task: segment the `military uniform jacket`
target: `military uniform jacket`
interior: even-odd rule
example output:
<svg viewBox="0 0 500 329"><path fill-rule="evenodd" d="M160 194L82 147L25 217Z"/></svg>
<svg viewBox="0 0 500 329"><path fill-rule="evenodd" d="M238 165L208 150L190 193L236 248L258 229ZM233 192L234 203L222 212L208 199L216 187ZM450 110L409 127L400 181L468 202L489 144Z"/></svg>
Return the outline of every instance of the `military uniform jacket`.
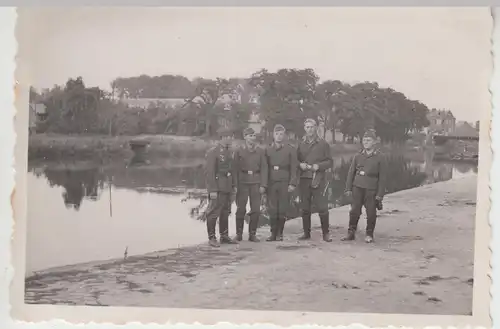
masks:
<svg viewBox="0 0 500 329"><path fill-rule="evenodd" d="M236 183L233 172L233 154L228 148L218 145L209 150L206 155L206 183L208 192L224 192L228 193L231 192Z"/></svg>
<svg viewBox="0 0 500 329"><path fill-rule="evenodd" d="M329 169L333 167L333 160L331 156L331 152L329 144L324 140L316 137L310 142L304 137L302 141L299 145L297 153L299 163L304 162L311 165L317 164L319 167L318 172L324 172ZM313 172L309 170L304 171L300 170L300 178L313 178Z"/></svg>
<svg viewBox="0 0 500 329"><path fill-rule="evenodd" d="M363 150L354 156L348 174L346 184L346 190L351 192L353 186L377 191L377 196L383 197L385 192L385 187L387 172L387 164L384 155L378 150L374 150L372 154L367 154L365 150Z"/></svg>
<svg viewBox="0 0 500 329"><path fill-rule="evenodd" d="M273 182L278 181L287 181L289 185L297 186L297 178L298 162L296 149L290 145L284 144L280 147L273 143L267 147L266 152L267 161L269 166L269 180Z"/></svg>
<svg viewBox="0 0 500 329"><path fill-rule="evenodd" d="M265 150L259 147L255 147L254 149L250 149L247 147L243 147L235 152L234 159L234 172L237 185L238 184L258 184L263 187L267 187L268 175L268 169L267 160L265 154Z"/></svg>

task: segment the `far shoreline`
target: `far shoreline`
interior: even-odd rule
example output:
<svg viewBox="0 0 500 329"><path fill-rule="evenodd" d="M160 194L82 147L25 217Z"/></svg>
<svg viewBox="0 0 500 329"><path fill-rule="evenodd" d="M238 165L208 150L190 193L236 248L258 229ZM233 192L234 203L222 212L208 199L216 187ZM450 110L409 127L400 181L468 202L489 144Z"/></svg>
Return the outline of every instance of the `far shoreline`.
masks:
<svg viewBox="0 0 500 329"><path fill-rule="evenodd" d="M70 135L48 134L32 134L28 140L28 166L47 165L51 166L55 164L68 162L83 163L90 163L103 166L121 164L127 164L134 154L129 145L131 141L148 142L147 153L147 159L150 163L140 166L145 168L151 166L170 167L175 165L175 161L180 160L190 161L194 159L200 159L204 158L206 151L217 144L217 140L198 137L167 135L108 136L104 135ZM348 156L359 152L361 146L357 143L353 144L338 142L331 144L331 156ZM422 151L423 147L417 147L403 143L396 146L382 146L387 151L411 153ZM234 140L234 146L243 145L243 140ZM176 159L169 163L165 160Z"/></svg>

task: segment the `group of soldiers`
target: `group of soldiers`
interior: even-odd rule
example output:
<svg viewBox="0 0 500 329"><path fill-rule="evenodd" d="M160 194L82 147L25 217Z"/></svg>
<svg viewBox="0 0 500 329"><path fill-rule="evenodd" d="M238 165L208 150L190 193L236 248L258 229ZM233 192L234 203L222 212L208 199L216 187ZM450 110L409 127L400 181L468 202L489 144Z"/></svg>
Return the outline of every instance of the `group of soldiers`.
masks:
<svg viewBox="0 0 500 329"><path fill-rule="evenodd" d="M287 211L292 193L298 187L303 228L303 234L298 240L311 240L311 213L314 206L320 218L323 240L331 243L328 202L328 181L326 172L334 166L329 144L317 134L318 126L314 119L306 119L304 123L305 135L296 148L285 142L286 129L280 123L273 128L273 143L265 148L258 147L255 130L247 127L243 132L245 146L233 152L230 147L232 143L232 131L225 129L219 130L220 138L219 144L207 152L206 161L206 178L209 197L209 205L205 213L209 243L212 247L218 247L222 244L234 244L242 241L248 201L250 201L248 236L249 241L256 242L260 241L256 234L260 215L261 200L266 200L270 220L271 234L266 241L282 241ZM377 208L381 209L385 190L386 164L382 155L376 147L377 136L373 130L368 130L363 137L363 148L352 160L346 183L346 194L352 198L348 232L343 241L354 240L363 205L366 209L367 222L365 243L372 243L377 214ZM236 238L229 238L228 218L230 214L233 194L236 198ZM216 221L219 220L220 244L216 236Z"/></svg>

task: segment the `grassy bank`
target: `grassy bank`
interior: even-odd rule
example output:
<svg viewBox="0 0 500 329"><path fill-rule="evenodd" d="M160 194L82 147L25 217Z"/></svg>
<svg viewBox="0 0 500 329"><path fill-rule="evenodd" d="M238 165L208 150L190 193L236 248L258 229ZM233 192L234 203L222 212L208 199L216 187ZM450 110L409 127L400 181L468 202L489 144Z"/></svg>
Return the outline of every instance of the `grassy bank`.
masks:
<svg viewBox="0 0 500 329"><path fill-rule="evenodd" d="M472 304L474 228L476 193L476 177L466 177L404 191L388 195L379 217L373 246L364 244L362 232L354 242L341 242L340 238L345 234L349 207L331 209L332 243L321 242L318 216L313 217L313 240L298 243L297 238L301 233L300 219L290 220L285 227L285 241L276 243L263 242L256 244L245 241L235 246L224 246L217 250L202 245L153 253L121 260L75 265L56 271L51 270L26 279L26 303L54 304L197 308L233 308L244 309L427 314L471 314ZM261 228L258 235L265 238L269 228ZM365 224L362 219L360 227L361 233Z"/></svg>
<svg viewBox="0 0 500 329"><path fill-rule="evenodd" d="M146 141L150 143L148 151L148 158L153 160L158 159L179 158L186 159L200 157L204 157L204 152L214 144L213 141L190 137L159 135L125 136L87 136L83 135L77 136L39 134L30 136L29 141L28 155L30 161L55 161L78 160L101 161L105 163L116 161L128 161L133 155L129 143L136 140Z"/></svg>
<svg viewBox="0 0 500 329"><path fill-rule="evenodd" d="M142 140L150 143L147 158L153 164L163 163L166 159L185 159L202 158L207 150L215 144L215 140L209 140L196 137L190 137L163 135L117 136L89 136L81 135L77 136L42 134L37 134L29 137L28 157L30 162L52 162L76 160L83 161L90 161L102 163L129 161L133 155L129 145L131 140ZM336 155L354 153L359 149L359 145L345 144L334 144L331 151ZM239 144L243 141L234 141Z"/></svg>

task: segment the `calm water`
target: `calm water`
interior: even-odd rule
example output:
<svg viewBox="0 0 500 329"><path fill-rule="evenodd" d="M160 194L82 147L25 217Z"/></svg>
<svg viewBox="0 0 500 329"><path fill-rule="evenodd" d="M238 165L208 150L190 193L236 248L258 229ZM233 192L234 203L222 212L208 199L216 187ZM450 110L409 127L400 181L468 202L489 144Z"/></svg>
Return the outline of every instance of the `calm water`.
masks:
<svg viewBox="0 0 500 329"><path fill-rule="evenodd" d="M85 262L123 257L126 249L129 256L203 242L206 238L206 225L195 218L200 204L200 193L204 187L202 166L167 169L135 168L124 168L106 169L97 167L77 170L40 168L31 168L28 177L28 239L26 263L27 274L40 270ZM449 179L464 175L477 175L477 166L472 164L433 162L431 157L426 156L424 161L411 161L401 156L391 156L389 164L390 168L389 193ZM344 184L349 166L349 157L336 159L329 190L330 206L335 207L346 204L343 194ZM234 233L234 218L235 208L234 203L230 223L230 233ZM298 209L291 207L290 217L298 216ZM260 226L267 225L267 219L262 216Z"/></svg>

